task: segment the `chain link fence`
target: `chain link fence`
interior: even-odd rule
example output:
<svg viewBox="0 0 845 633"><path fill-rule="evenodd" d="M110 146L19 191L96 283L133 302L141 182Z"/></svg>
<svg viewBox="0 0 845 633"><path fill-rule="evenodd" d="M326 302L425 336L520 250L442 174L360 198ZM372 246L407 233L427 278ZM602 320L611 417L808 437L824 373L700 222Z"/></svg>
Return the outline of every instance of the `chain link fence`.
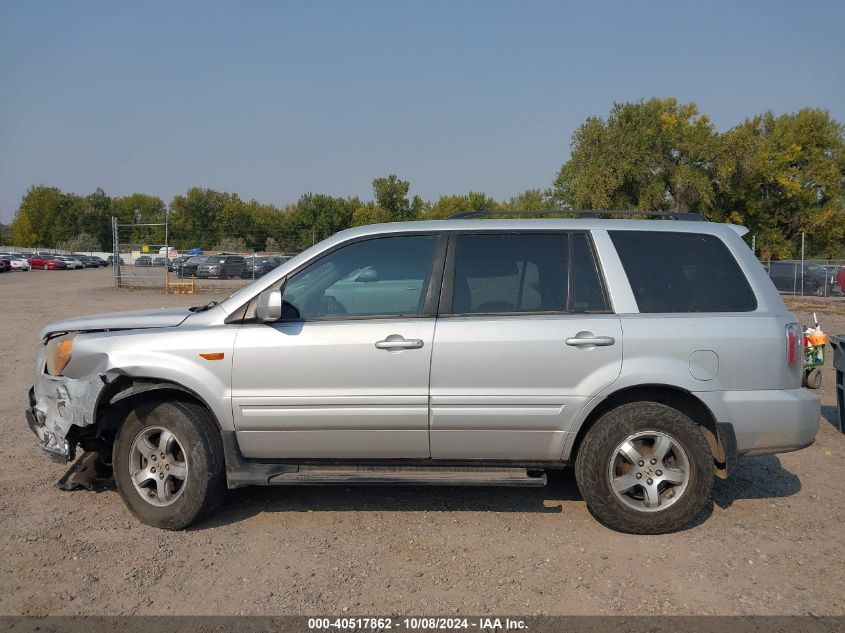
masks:
<svg viewBox="0 0 845 633"><path fill-rule="evenodd" d="M268 235L269 231L253 226L248 233L235 226L215 226L213 230L170 226L166 223L122 223L112 219L113 247L111 259L114 263L114 287L119 288L160 288L163 292L190 293L233 291L254 281L296 254L297 250L290 248L282 248L282 244L311 243L318 239L317 232L311 229L293 232L287 236L274 233L275 238ZM222 234L226 237L209 237Z"/></svg>
<svg viewBox="0 0 845 633"><path fill-rule="evenodd" d="M802 260L761 260L761 264L767 271L775 286L781 294L792 296L837 299L845 299L845 293L840 282L845 280L845 260Z"/></svg>

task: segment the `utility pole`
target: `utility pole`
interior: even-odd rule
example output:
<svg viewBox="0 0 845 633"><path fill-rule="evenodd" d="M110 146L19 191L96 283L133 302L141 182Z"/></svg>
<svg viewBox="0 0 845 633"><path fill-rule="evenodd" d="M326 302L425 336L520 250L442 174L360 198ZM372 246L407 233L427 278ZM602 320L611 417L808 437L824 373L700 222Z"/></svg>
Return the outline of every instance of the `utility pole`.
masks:
<svg viewBox="0 0 845 633"><path fill-rule="evenodd" d="M116 288L120 287L121 281L119 242L117 219L116 215L111 217L113 240L112 251L113 281Z"/></svg>
<svg viewBox="0 0 845 633"><path fill-rule="evenodd" d="M801 239L801 296L804 297L804 271L805 249L805 232L802 232Z"/></svg>

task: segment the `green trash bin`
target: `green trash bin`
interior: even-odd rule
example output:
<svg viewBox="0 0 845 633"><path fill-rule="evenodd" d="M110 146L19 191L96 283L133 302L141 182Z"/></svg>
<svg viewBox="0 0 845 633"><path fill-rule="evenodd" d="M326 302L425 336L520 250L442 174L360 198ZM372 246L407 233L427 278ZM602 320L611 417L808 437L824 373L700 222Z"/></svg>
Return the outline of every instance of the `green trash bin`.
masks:
<svg viewBox="0 0 845 633"><path fill-rule="evenodd" d="M834 353L833 364L836 375L836 390L838 410L838 424L840 432L845 433L845 334L833 335L828 338Z"/></svg>

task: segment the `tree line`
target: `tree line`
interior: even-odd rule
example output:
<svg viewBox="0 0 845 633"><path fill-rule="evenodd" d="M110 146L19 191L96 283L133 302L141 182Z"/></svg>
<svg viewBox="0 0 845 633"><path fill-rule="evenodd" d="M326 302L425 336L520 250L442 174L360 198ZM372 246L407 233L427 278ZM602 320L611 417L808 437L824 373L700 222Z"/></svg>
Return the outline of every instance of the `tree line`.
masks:
<svg viewBox="0 0 845 633"><path fill-rule="evenodd" d="M845 129L824 110L807 108L780 116L769 112L751 117L721 134L694 103L680 103L673 97L615 104L606 117L590 117L573 133L570 156L547 189L527 190L506 200L497 200L481 192L441 196L432 202L410 194L410 183L392 174L374 179L372 200L307 192L295 202L281 206L241 198L238 194L193 187L167 204L159 197L142 193L112 198L100 188L85 197L40 184L25 193L11 226L13 242L20 246L52 246L74 250L112 250L111 216L116 216L121 224L169 222L169 242L180 249L195 247L243 246L243 250L297 251L342 229L369 223L442 218L466 210L553 210L592 209L675 210L699 212L711 220L745 224L756 238L758 256L784 259L797 254L800 234L805 233L808 257L845 258ZM136 227L121 235L121 243L164 243L163 229Z"/></svg>

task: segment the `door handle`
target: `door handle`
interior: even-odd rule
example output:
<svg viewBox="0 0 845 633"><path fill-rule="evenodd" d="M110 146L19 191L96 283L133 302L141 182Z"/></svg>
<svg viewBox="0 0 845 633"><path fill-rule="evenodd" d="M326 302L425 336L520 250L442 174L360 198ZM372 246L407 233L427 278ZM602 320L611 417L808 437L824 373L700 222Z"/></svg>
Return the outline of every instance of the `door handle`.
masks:
<svg viewBox="0 0 845 633"><path fill-rule="evenodd" d="M390 335L385 340L377 341L374 346L378 349L388 350L419 349L423 347L423 341L420 339L406 339L398 335Z"/></svg>
<svg viewBox="0 0 845 633"><path fill-rule="evenodd" d="M577 336L573 337L565 338L565 344L569 346L574 346L578 347L587 346L609 346L615 343L614 337L606 336Z"/></svg>

